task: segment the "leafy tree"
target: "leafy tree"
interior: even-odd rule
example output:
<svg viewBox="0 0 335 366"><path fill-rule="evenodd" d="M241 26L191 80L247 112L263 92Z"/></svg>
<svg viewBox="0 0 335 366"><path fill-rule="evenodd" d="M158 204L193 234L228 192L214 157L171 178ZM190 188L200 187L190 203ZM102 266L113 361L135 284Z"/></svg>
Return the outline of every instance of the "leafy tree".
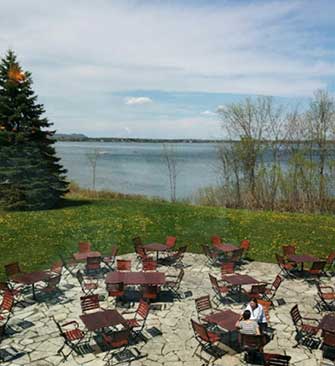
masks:
<svg viewBox="0 0 335 366"><path fill-rule="evenodd" d="M42 105L37 103L37 98L32 89L32 80L30 72L23 72L13 51L9 50L0 64L0 206L9 209L19 209L23 210L42 209L54 207L67 191L68 184L65 179L66 170L60 165L53 146L55 141L51 138L55 132L50 130L51 124L43 115L45 111Z"/></svg>

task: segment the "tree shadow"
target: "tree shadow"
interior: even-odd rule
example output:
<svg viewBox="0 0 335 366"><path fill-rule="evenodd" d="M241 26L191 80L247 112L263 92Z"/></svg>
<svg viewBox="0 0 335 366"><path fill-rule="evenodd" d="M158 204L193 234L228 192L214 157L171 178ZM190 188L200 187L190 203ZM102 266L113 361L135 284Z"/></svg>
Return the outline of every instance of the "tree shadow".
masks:
<svg viewBox="0 0 335 366"><path fill-rule="evenodd" d="M71 207L78 207L92 204L92 201L84 199L73 199L65 198L67 199L63 199L58 203L59 204L52 209L56 209L54 210L61 209Z"/></svg>

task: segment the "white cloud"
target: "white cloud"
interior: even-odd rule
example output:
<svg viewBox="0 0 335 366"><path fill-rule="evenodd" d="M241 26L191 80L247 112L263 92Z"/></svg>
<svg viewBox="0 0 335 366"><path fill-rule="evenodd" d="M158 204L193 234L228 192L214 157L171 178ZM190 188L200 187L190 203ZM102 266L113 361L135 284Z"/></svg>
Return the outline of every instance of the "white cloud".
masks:
<svg viewBox="0 0 335 366"><path fill-rule="evenodd" d="M201 115L210 116L214 116L218 115L216 113L209 110L204 110L206 111L201 112Z"/></svg>
<svg viewBox="0 0 335 366"><path fill-rule="evenodd" d="M153 100L151 98L147 97L128 97L124 99L125 104L128 105L138 105L149 104L153 103Z"/></svg>

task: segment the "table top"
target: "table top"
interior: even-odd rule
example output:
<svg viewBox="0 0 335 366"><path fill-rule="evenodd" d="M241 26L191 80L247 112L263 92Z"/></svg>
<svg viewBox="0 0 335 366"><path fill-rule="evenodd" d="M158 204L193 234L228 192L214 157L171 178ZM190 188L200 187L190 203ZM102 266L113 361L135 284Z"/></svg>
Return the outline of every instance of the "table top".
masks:
<svg viewBox="0 0 335 366"><path fill-rule="evenodd" d="M308 262L312 262L319 261L320 259L311 255L307 254L303 254L301 255L289 255L288 258L291 261L298 263Z"/></svg>
<svg viewBox="0 0 335 366"><path fill-rule="evenodd" d="M107 310L97 311L92 313L80 315L81 320L82 320L86 327L89 331L93 331L104 328L118 325L122 325L127 327L127 323L121 314L119 314L117 310L112 310Z"/></svg>
<svg viewBox="0 0 335 366"><path fill-rule="evenodd" d="M164 273L160 272L118 272L117 271L108 273L105 280L106 284L113 284L122 282L127 285L161 285L165 284L166 279Z"/></svg>
<svg viewBox="0 0 335 366"><path fill-rule="evenodd" d="M147 251L166 251L168 248L169 247L165 244L159 243L151 243L143 246L143 248Z"/></svg>
<svg viewBox="0 0 335 366"><path fill-rule="evenodd" d="M226 252L231 252L239 249L240 248L232 244L226 243L215 243L217 244L213 244L213 248L214 247L219 250Z"/></svg>
<svg viewBox="0 0 335 366"><path fill-rule="evenodd" d="M233 310L225 310L206 316L205 319L207 322L219 325L222 329L229 331L232 331L236 329L236 323L240 318L241 315L232 311Z"/></svg>
<svg viewBox="0 0 335 366"><path fill-rule="evenodd" d="M82 260L86 260L89 257L97 257L101 256L101 253L98 251L91 251L87 252L78 252L73 254L74 259L78 261Z"/></svg>
<svg viewBox="0 0 335 366"><path fill-rule="evenodd" d="M51 274L43 271L34 271L36 272L23 273L19 274L12 278L13 281L18 283L22 283L28 285L30 285L40 281L43 281L49 279L51 276Z"/></svg>
<svg viewBox="0 0 335 366"><path fill-rule="evenodd" d="M326 314L322 319L319 324L319 328L325 331L335 333L335 314Z"/></svg>
<svg viewBox="0 0 335 366"><path fill-rule="evenodd" d="M233 285L244 285L255 284L259 283L259 281L252 277L248 275L234 274L230 275L228 275L222 276L222 279L227 282Z"/></svg>

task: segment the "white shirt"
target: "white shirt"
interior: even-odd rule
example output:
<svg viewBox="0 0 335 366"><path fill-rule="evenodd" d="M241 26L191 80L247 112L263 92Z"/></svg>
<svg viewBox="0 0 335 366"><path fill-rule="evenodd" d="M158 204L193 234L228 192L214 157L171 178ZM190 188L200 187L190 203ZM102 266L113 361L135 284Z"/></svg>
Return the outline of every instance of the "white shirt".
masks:
<svg viewBox="0 0 335 366"><path fill-rule="evenodd" d="M250 304L248 304L245 310L249 310L251 314L251 315L250 319L253 320L257 321L257 323L267 323L266 317L264 311L264 310L261 304L257 304L259 305L254 309L251 308Z"/></svg>

